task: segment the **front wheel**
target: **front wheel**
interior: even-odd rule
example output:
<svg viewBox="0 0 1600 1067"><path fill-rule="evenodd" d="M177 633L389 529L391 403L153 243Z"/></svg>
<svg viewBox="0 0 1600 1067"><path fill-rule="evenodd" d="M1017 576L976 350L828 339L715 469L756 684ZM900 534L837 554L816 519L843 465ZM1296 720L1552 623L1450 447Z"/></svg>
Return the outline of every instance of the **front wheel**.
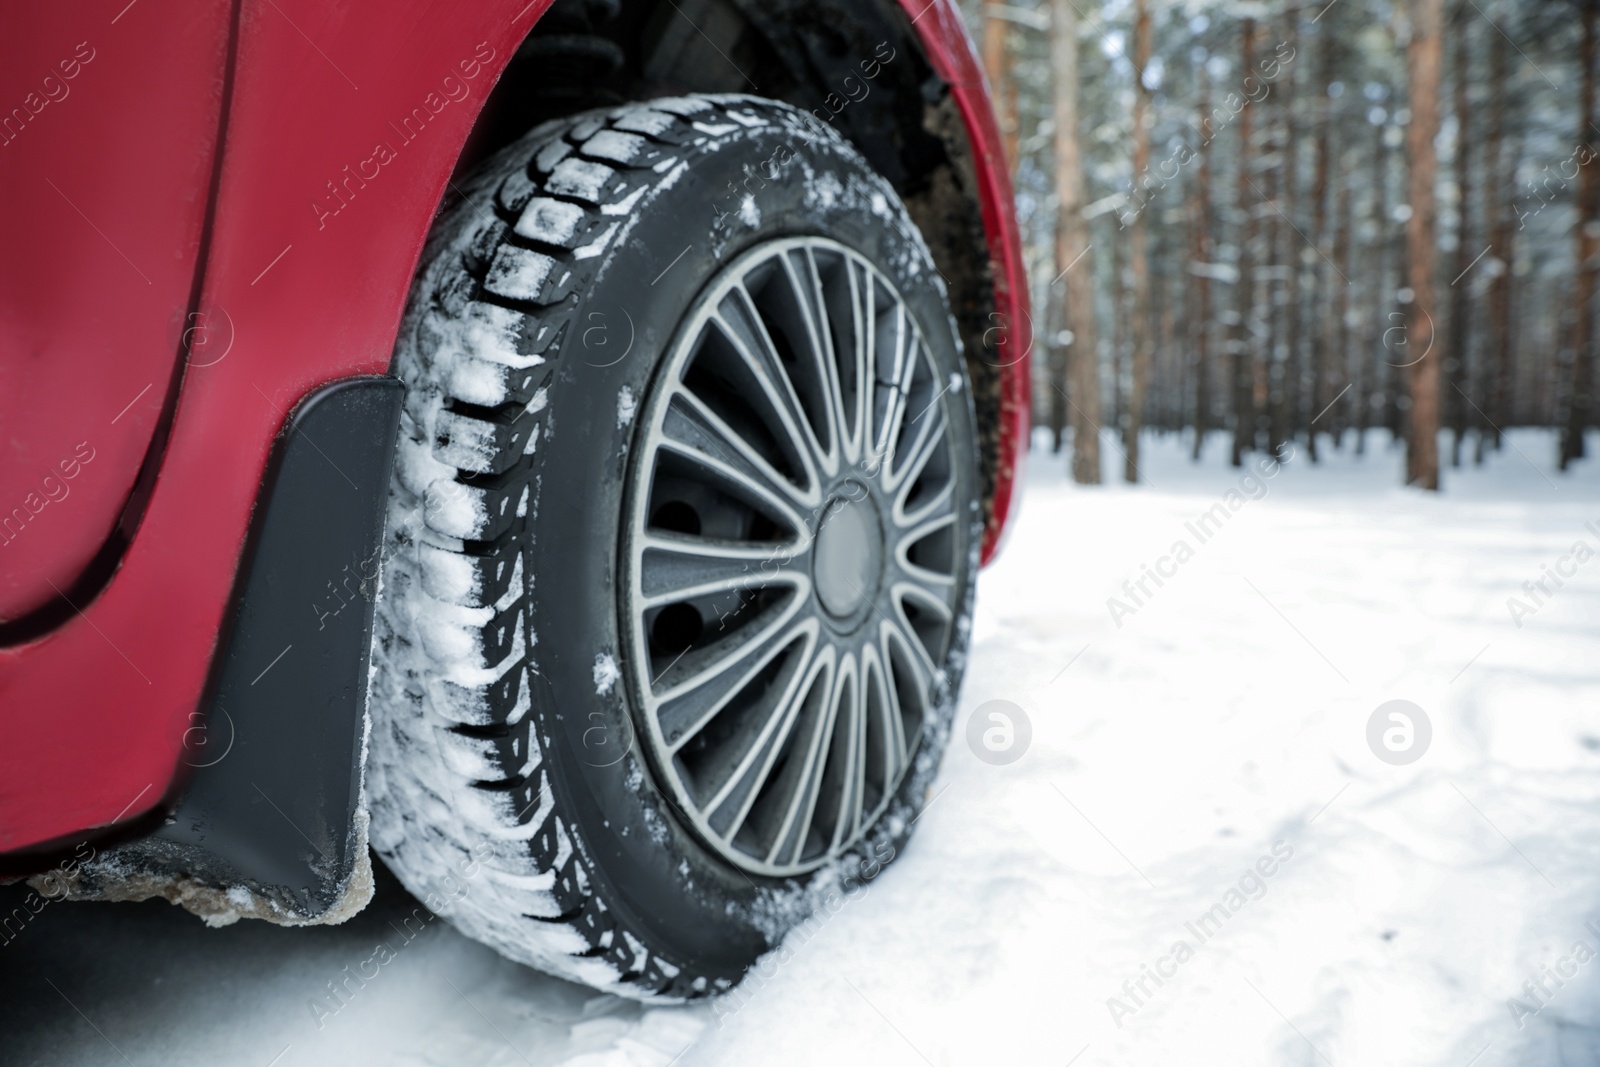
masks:
<svg viewBox="0 0 1600 1067"><path fill-rule="evenodd" d="M540 128L488 161L437 226L402 329L395 365L409 387L389 519L390 546L376 638L368 787L375 847L405 885L460 929L515 959L625 995L686 998L724 990L827 895L876 874L908 836L945 744L965 656L981 526L973 408L942 282L894 190L830 130L795 108L749 97L686 97L580 115Z"/></svg>

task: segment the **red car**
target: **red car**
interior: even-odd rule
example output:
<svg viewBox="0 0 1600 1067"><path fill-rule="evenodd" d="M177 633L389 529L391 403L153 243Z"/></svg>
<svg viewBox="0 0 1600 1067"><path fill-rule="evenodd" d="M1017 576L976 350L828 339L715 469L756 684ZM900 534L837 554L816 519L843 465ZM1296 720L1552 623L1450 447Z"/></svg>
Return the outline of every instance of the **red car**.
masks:
<svg viewBox="0 0 1600 1067"><path fill-rule="evenodd" d="M968 643L975 573L1002 536L1026 433L1029 335L1024 276L1000 143L974 55L950 0L407 0L238 0L196 5L94 0L14 6L0 48L0 270L0 859L8 876L32 875L36 899L169 899L217 924L248 916L286 925L340 922L371 897L369 846L425 905L512 958L631 996L687 998L723 990L819 902L875 876L908 836L948 738ZM0 917L0 938L20 936L33 904Z"/></svg>

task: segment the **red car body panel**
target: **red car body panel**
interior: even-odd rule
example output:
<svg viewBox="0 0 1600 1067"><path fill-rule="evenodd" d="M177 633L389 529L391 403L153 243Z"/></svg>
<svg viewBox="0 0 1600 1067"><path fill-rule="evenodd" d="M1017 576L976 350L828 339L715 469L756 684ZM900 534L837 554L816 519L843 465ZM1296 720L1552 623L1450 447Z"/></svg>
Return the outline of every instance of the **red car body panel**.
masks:
<svg viewBox="0 0 1600 1067"><path fill-rule="evenodd" d="M0 622L16 620L70 588L114 528L149 449L173 373L182 317L192 297L213 163L228 42L228 9L221 5L196 12L152 5L111 22L121 5L107 0L93 19L78 5L15 5L0 45L0 190L8 210L0 214L0 351L0 420L6 451L0 470Z"/></svg>
<svg viewBox="0 0 1600 1067"><path fill-rule="evenodd" d="M435 0L396 7L358 0L329 5L305 0L242 0L231 102L199 312L212 337L185 369L169 439L142 522L118 569L96 598L47 635L0 651L0 852L29 848L136 818L158 806L175 785L183 736L202 700L269 450L290 409L313 388L338 377L385 372L421 246L475 117L504 65L547 3ZM1003 366L1003 478L994 509L1001 520L1012 513L1015 458L1027 434L1027 362L1028 334L1025 281L1000 143L975 56L950 0L902 0L935 69L950 82L972 137L996 282L994 356ZM121 356L121 339L113 333L79 376L84 382ZM46 251L37 273L60 286L77 261L54 261ZM292 645L262 670L293 667ZM994 552L999 521L985 537L985 559ZM102 153L76 133L79 154Z"/></svg>

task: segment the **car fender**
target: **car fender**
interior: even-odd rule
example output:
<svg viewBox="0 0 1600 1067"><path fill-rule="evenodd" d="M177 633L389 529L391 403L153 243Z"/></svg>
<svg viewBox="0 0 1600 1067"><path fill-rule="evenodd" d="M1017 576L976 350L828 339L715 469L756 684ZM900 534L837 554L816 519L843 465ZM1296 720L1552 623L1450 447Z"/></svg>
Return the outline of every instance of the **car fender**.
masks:
<svg viewBox="0 0 1600 1067"><path fill-rule="evenodd" d="M51 852L114 829L131 835L148 829L180 794L184 737L216 684L219 643L237 594L240 558L274 442L301 398L336 379L385 373L419 253L478 111L515 50L550 1L488 3L436 0L381 6L368 0L316 5L306 0L240 0L237 50L210 249L196 313L228 335L214 359L185 367L165 451L137 534L108 583L59 628L0 654L0 851L15 864L43 866ZM1007 170L980 68L952 0L899 0L934 69L949 83L971 143L994 279L994 355L1002 369L1000 477L982 553L992 559L1014 507L1017 464L1026 442L1031 324ZM295 670L293 642L262 670Z"/></svg>

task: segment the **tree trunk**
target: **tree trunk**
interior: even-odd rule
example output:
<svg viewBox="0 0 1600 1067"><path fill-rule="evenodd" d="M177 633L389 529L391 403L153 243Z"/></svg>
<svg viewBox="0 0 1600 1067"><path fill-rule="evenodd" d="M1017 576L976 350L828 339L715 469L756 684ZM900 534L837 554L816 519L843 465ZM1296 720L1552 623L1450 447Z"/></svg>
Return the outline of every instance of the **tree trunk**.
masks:
<svg viewBox="0 0 1600 1067"><path fill-rule="evenodd" d="M1372 265L1370 283L1370 310L1363 344L1357 354L1355 402L1351 411L1356 423L1356 455L1364 454L1366 435L1373 422L1375 396L1380 389L1387 389L1393 374L1386 340L1393 297L1389 269L1390 254L1389 155L1385 124L1376 124L1374 130L1371 220L1373 224L1373 235L1369 249ZM1335 448L1341 446L1343 425L1342 421L1335 423Z"/></svg>
<svg viewBox="0 0 1600 1067"><path fill-rule="evenodd" d="M1305 418L1314 412L1302 412L1303 372L1301 314L1302 308L1304 259L1307 251L1299 233L1290 230L1284 234L1287 266L1285 322L1285 352L1276 421L1278 426L1273 449L1284 440L1297 439ZM1285 216L1293 225L1299 213L1299 145L1300 135L1295 88L1298 80L1295 66L1291 63L1282 84L1282 106L1284 110L1284 143L1282 197ZM1299 8L1291 7L1287 16L1286 40L1293 46L1298 45Z"/></svg>
<svg viewBox="0 0 1600 1067"><path fill-rule="evenodd" d="M1494 221L1492 253L1499 267L1491 282L1488 304L1490 319L1487 360L1489 381L1486 393L1486 432L1496 450L1500 449L1502 429L1511 417L1512 325L1515 249L1514 213L1512 209L1517 154L1514 141L1508 145L1506 135L1509 128L1505 92L1496 92L1492 96L1485 160L1490 210ZM1510 46L1504 35L1497 33L1490 36L1490 85L1506 86L1510 73Z"/></svg>
<svg viewBox="0 0 1600 1067"><path fill-rule="evenodd" d="M1011 73L1011 63L1008 55L1009 23L1001 10L1006 6L1004 0L983 0L982 9L983 20L981 54L994 105L1010 171L1015 174L1018 161L1018 140L1020 124L1018 118L1018 92L1016 82Z"/></svg>
<svg viewBox="0 0 1600 1067"><path fill-rule="evenodd" d="M1409 194L1411 214L1406 224L1406 250L1412 300L1406 326L1406 358L1410 365L1410 430L1407 441L1407 484L1430 490L1439 489L1437 442L1439 426L1439 371L1443 331L1434 296L1436 209L1434 190L1436 171L1435 139L1439 128L1438 96L1442 48L1442 0L1411 0L1411 35L1408 50L1410 120L1406 131L1409 162ZM1590 0L1591 10L1600 0Z"/></svg>
<svg viewBox="0 0 1600 1067"><path fill-rule="evenodd" d="M1195 401L1193 460L1200 458L1205 436L1211 424L1210 357L1209 344L1210 322L1210 278L1205 272L1193 269L1201 264L1209 264L1211 254L1210 225L1211 179L1208 84L1205 63L1202 59L1196 70L1199 123L1197 134L1200 139L1196 177L1191 187L1189 218L1191 241L1191 265L1187 275L1193 293L1194 313L1189 327L1194 356Z"/></svg>
<svg viewBox="0 0 1600 1067"><path fill-rule="evenodd" d="M1393 204L1404 204L1409 211L1409 158L1405 127L1389 126L1401 136L1400 167L1392 168L1386 129L1384 166L1385 194L1391 209L1382 221L1385 246L1385 289L1383 299L1385 345L1380 367L1375 369L1374 423L1388 430L1391 448L1404 445L1409 438L1410 423L1406 413L1409 402L1409 351L1423 351L1420 345L1414 350L1406 347L1415 336L1407 330L1415 306L1401 303L1401 291L1409 291L1410 279L1406 242L1407 228L1405 224L1395 225ZM1398 199L1394 199L1396 190L1390 187L1392 169L1399 170ZM1390 117L1402 101L1397 93ZM1404 0L1409 18L1409 6L1415 0ZM1377 409L1381 403L1381 419Z"/></svg>
<svg viewBox="0 0 1600 1067"><path fill-rule="evenodd" d="M1572 372L1560 458L1561 470L1585 455L1584 435L1590 421L1595 329L1596 256L1600 254L1600 164L1590 160L1580 165L1575 232L1575 257L1573 304ZM1595 124L1597 25L1600 21L1600 0L1586 0L1583 9L1583 33L1580 57L1582 69L1578 144L1587 145L1591 138L1591 127Z"/></svg>
<svg viewBox="0 0 1600 1067"><path fill-rule="evenodd" d="M1337 370L1336 380L1330 384L1346 383L1327 392L1328 402L1336 407L1341 425L1344 413L1361 400L1362 385L1357 375L1360 370L1360 354L1370 359L1370 349L1355 356L1356 367L1353 371L1350 320L1352 285L1350 281L1341 279L1336 286L1332 308L1331 355L1333 365ZM1346 279L1353 279L1357 274L1353 244L1355 225L1351 175L1343 166L1336 177L1333 258ZM1342 397L1334 404L1334 399L1347 384L1353 397Z"/></svg>
<svg viewBox="0 0 1600 1067"><path fill-rule="evenodd" d="M1110 244L1111 306L1112 319L1110 333L1111 367L1108 426L1112 428L1120 441L1125 432L1124 383L1125 372L1124 355L1126 349L1124 335L1128 324L1127 301L1127 277L1120 237L1114 236Z"/></svg>
<svg viewBox="0 0 1600 1067"><path fill-rule="evenodd" d="M1067 390L1071 388L1070 351L1068 347L1060 344L1052 337L1047 347L1047 371L1050 387L1048 391L1048 425L1051 433L1052 453L1060 453L1066 441L1066 429L1070 423ZM1061 304L1063 310L1055 316L1062 330L1071 329L1066 323L1063 300Z"/></svg>
<svg viewBox="0 0 1600 1067"><path fill-rule="evenodd" d="M1450 466L1459 468L1462 441L1466 432L1470 381L1468 371L1471 305L1470 296L1471 283L1464 277L1476 253L1470 223L1471 193L1469 157L1470 136L1469 86L1471 29L1477 14L1466 4L1460 4L1457 11L1454 39L1454 106L1456 117L1456 136L1453 166L1457 190L1457 242L1451 273L1452 281L1448 357L1445 364L1447 382L1443 398L1452 434Z"/></svg>
<svg viewBox="0 0 1600 1067"><path fill-rule="evenodd" d="M1266 270L1261 272L1258 303L1260 327L1259 356L1254 365L1253 405L1258 415L1258 438L1264 430L1266 450L1276 452L1279 442L1278 407L1281 366L1280 304L1282 259L1280 188L1282 177L1279 167L1272 167L1263 177L1266 210L1264 233L1261 240ZM1270 163L1278 150L1276 130L1267 130L1266 154Z"/></svg>
<svg viewBox="0 0 1600 1067"><path fill-rule="evenodd" d="M1092 260L1087 224L1083 217L1085 177L1078 132L1078 13L1075 0L1052 0L1051 66L1053 83L1055 177L1058 202L1055 245L1057 269L1063 272L1068 324L1073 336L1069 352L1069 371L1073 429L1072 477L1080 484L1098 484L1102 481L1099 448L1100 395L1094 308Z"/></svg>
<svg viewBox="0 0 1600 1067"><path fill-rule="evenodd" d="M1254 309L1254 285L1251 267L1252 246L1255 239L1255 211L1257 198L1249 174L1252 156L1252 108L1247 103L1241 110L1238 125L1235 202L1240 218L1238 252L1237 319L1230 330L1229 353L1233 430L1230 460L1233 467L1241 466L1244 452L1255 447L1255 413L1253 405L1253 347L1249 325ZM1251 72L1254 66L1254 50L1257 25L1253 18L1245 18L1242 26L1240 71Z"/></svg>
<svg viewBox="0 0 1600 1067"><path fill-rule="evenodd" d="M1263 178L1267 204L1264 244L1267 269L1263 288L1263 314L1264 340L1256 371L1255 405L1264 422L1266 449L1276 455L1282 440L1282 406L1286 367L1282 308L1285 296L1286 233L1284 189L1289 172L1286 158L1281 98L1269 96L1263 102L1278 100L1265 108L1266 160L1273 165Z"/></svg>
<svg viewBox="0 0 1600 1067"><path fill-rule="evenodd" d="M1152 378L1159 403L1158 425L1163 432L1181 432L1184 425L1185 404L1188 393L1188 365L1182 354L1182 347L1177 341L1177 311L1184 292L1164 270L1153 282L1156 308L1155 317L1160 326L1155 349L1160 357Z"/></svg>
<svg viewBox="0 0 1600 1067"><path fill-rule="evenodd" d="M1333 79L1335 34L1330 21L1319 28L1320 42L1316 88L1321 112L1315 117L1319 125L1314 147L1315 161L1311 200L1313 216L1311 238L1319 249L1327 246L1329 172L1333 162L1330 142L1334 124L1332 97L1327 94ZM1332 286L1331 273L1320 257L1313 267L1313 295L1316 323L1310 336L1308 418L1315 420L1323 413L1330 399L1327 384L1329 354L1332 344L1332 324L1327 310ZM1308 457L1313 464L1318 461L1317 441L1318 425L1310 423L1306 434Z"/></svg>
<svg viewBox="0 0 1600 1067"><path fill-rule="evenodd" d="M1145 398L1153 359L1151 285L1147 258L1148 212L1141 201L1141 209L1135 214L1130 235L1130 264L1132 276L1131 352L1131 378L1126 419L1124 425L1125 481L1138 482L1139 437L1144 418ZM1135 0L1135 21L1133 65L1136 83L1134 97L1132 163L1136 198L1141 194L1140 183L1148 177L1150 147L1151 93L1144 80L1144 72L1151 56L1151 19L1148 0Z"/></svg>

